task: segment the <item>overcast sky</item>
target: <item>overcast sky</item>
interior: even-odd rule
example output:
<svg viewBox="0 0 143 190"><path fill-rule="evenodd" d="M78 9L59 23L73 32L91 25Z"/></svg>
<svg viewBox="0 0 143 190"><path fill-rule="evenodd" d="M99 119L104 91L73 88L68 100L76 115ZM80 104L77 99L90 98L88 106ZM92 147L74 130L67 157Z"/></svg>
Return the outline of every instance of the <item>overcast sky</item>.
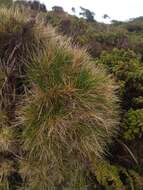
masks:
<svg viewBox="0 0 143 190"><path fill-rule="evenodd" d="M79 11L79 7L82 6L86 8L91 10L91 11L95 12L96 15L95 18L96 19L100 21L104 13L108 14L111 18L111 19L118 20L127 20L130 18L138 17L139 16L143 16L143 0L39 0L42 2L46 4L48 10L51 9L52 6L57 5L62 6L66 11L71 12L71 8L74 7L76 8L77 12Z"/></svg>

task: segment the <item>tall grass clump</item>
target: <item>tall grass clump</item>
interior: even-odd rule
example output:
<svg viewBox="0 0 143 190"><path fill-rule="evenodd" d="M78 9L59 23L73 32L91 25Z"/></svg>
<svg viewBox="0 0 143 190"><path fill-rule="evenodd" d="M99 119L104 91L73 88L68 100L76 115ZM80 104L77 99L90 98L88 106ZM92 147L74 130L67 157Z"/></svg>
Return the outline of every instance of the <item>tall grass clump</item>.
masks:
<svg viewBox="0 0 143 190"><path fill-rule="evenodd" d="M4 8L0 8L0 190L12 190L16 188L21 180L19 173L19 165L18 163L21 158L21 147L19 141L19 133L20 131L19 126L16 125L16 108L24 94L26 93L26 86L28 85L26 81L26 66L23 61L29 59L29 55L32 51L36 53L36 47L38 47L41 42L37 38L33 32L34 22L31 15L28 11L24 11L16 9L8 9Z"/></svg>
<svg viewBox="0 0 143 190"><path fill-rule="evenodd" d="M103 68L96 66L86 51L72 45L69 39L58 35L55 32L50 26L45 25L44 20L41 16L21 10L0 9L0 55L1 57L0 68L2 75L0 82L1 86L1 95L0 134L0 150L3 157L0 163L9 167L4 168L2 174L0 166L0 179L4 179L0 183L5 186L4 190L18 188L26 190L35 190L74 189L79 189L83 190L88 188L87 182L91 172L96 164L98 159L102 159L107 152L107 147L116 133L118 122L118 110L116 93L116 87L113 80L106 72ZM1 122L1 116L8 118Z"/></svg>
<svg viewBox="0 0 143 190"><path fill-rule="evenodd" d="M111 137L116 133L117 123L117 99L115 95L115 87L111 78L107 75L103 68L99 68L94 65L86 51L78 49L77 47L72 46L66 38L56 35L54 31L49 26L39 33L42 37L44 34L47 44L41 55L36 56L33 54L28 62L26 60L28 81L31 85L29 91L18 110L18 118L21 124L22 132L21 138L25 161L21 163L21 172L24 177L25 184L25 188L30 189L41 189L39 190L60 188L65 189L87 189L87 178L90 172L90 168L94 167L97 158L102 158L107 149L107 144L111 141Z"/></svg>

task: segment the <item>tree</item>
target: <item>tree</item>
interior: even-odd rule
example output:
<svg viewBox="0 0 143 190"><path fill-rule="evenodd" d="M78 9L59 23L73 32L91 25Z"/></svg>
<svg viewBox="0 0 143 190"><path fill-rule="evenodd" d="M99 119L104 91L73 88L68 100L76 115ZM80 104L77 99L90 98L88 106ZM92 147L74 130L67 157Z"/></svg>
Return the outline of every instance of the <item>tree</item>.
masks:
<svg viewBox="0 0 143 190"><path fill-rule="evenodd" d="M71 7L73 8L71 9L74 14L76 12L75 7Z"/></svg>
<svg viewBox="0 0 143 190"><path fill-rule="evenodd" d="M87 19L87 21L91 22L95 20L94 19L95 13L90 11L91 10L81 7L80 8L82 12L78 13Z"/></svg>
<svg viewBox="0 0 143 190"><path fill-rule="evenodd" d="M104 14L103 17L105 19L110 19L110 16L108 14Z"/></svg>

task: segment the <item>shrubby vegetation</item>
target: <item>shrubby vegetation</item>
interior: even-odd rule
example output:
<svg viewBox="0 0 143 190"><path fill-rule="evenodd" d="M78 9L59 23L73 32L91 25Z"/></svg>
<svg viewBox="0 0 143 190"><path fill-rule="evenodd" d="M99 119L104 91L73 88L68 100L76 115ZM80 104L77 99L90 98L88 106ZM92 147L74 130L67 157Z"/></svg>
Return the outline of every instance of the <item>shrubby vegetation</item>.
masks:
<svg viewBox="0 0 143 190"><path fill-rule="evenodd" d="M122 159L122 163L126 165L127 167L131 167L138 170L138 172L142 172L142 168L143 164L142 159L142 138L143 132L142 128L143 122L143 86L143 65L140 58L133 51L129 50L124 51L126 50L113 49L113 51L109 52L103 52L101 56L100 55L99 63L102 64L106 65L106 66L109 71L109 72L113 73L120 87L119 92L120 97L121 101L122 110L121 117L121 132L119 138L122 143L124 143L124 145L123 145L126 150L130 155L130 156L126 155L126 153ZM116 159L120 156L120 152L118 156L116 154Z"/></svg>
<svg viewBox="0 0 143 190"><path fill-rule="evenodd" d="M0 188L3 190L14 190L18 189L27 190L68 189L76 190L76 189L115 190L143 190L143 185L143 70L143 18L141 17L129 20L128 22L122 22L113 20L111 24L100 23L94 20L94 14L89 10L82 8L84 18L72 16L65 12L62 7L54 6L52 11L47 11L45 6L37 1L18 1L14 3L15 11L11 10L1 9L0 54L1 59L0 72L1 103L0 124L0 151L2 156L0 158ZM49 23L56 28L56 33L49 25ZM57 32L68 37L60 37ZM18 12L16 7L21 8ZM92 56L91 58L84 49Z"/></svg>

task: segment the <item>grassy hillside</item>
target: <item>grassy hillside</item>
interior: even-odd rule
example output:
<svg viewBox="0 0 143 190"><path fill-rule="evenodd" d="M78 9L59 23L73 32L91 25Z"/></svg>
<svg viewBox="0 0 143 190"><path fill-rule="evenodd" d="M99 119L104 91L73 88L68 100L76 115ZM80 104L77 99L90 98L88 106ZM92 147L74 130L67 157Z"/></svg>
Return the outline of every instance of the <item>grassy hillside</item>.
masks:
<svg viewBox="0 0 143 190"><path fill-rule="evenodd" d="M79 18L75 16L72 16L64 12L60 14L54 11L52 11L47 13L47 21L52 24L52 25L57 27L58 31L64 34L73 38L75 42L80 44L81 45L86 47L93 57L95 57L100 56L100 55L103 50L107 50L107 51L111 50L116 47L117 48L130 49L134 51L138 54L143 57L142 48L143 34L142 36L143 26L143 18L141 17L132 20L128 22L125 22L113 21L112 24L108 24L100 23L96 21L92 22L88 22L88 21L82 18Z"/></svg>
<svg viewBox="0 0 143 190"><path fill-rule="evenodd" d="M0 85L1 90L0 99L1 104L0 125L0 189L5 190L41 190L68 189L75 190L79 189L84 190L92 189L99 190L143 190L143 89L143 17L132 19L127 22L112 21L112 24L106 24L95 21L91 21L71 15L56 7L51 11L47 11L44 4L21 1L17 1L11 9L0 8Z"/></svg>

